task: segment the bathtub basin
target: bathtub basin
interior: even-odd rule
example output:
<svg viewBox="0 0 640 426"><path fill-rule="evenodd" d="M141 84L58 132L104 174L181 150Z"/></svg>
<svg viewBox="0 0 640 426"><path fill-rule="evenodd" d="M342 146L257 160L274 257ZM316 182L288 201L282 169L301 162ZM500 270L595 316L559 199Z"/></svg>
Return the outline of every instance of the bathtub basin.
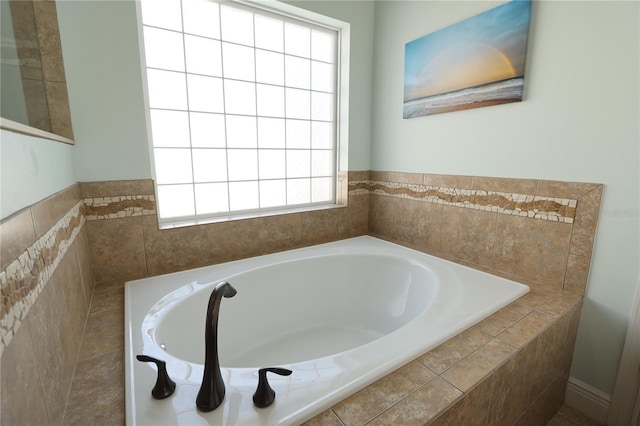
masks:
<svg viewBox="0 0 640 426"><path fill-rule="evenodd" d="M457 334L526 293L528 286L494 276L371 237L359 237L352 239L129 282L125 285L125 324L126 416L128 424L204 424L298 424L318 414L351 394ZM224 280L230 282L238 291L236 297L222 300L219 323L220 362L227 392L223 404L213 412L203 414L195 408L195 398L202 380L204 353L204 324L208 299L215 284ZM270 366L282 366L294 371L290 377L270 376L269 380L276 393L276 403L265 409L254 408L251 398L257 384L257 369ZM177 384L176 392L166 400L152 400L150 393L155 381L155 368L135 361L135 355L142 353L166 360L168 373Z"/></svg>

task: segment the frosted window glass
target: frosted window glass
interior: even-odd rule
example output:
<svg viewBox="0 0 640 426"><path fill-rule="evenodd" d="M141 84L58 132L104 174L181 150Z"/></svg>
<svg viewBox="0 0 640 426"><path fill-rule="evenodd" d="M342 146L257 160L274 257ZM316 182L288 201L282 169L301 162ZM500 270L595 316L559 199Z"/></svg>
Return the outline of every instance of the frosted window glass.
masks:
<svg viewBox="0 0 640 426"><path fill-rule="evenodd" d="M222 40L242 44L249 46L253 46L254 35L253 26L253 14L249 12L222 5L221 6L222 24L221 28Z"/></svg>
<svg viewBox="0 0 640 426"><path fill-rule="evenodd" d="M333 75L333 65L314 61L313 60L312 65L311 77L312 75L311 88L312 90L328 92L334 92Z"/></svg>
<svg viewBox="0 0 640 426"><path fill-rule="evenodd" d="M164 28L178 31L182 31L181 4L180 0L141 0L142 20L145 25Z"/></svg>
<svg viewBox="0 0 640 426"><path fill-rule="evenodd" d="M235 211L240 210L250 210L259 208L258 181L251 181L249 182L230 182L229 187L230 209Z"/></svg>
<svg viewBox="0 0 640 426"><path fill-rule="evenodd" d="M305 90L286 88L286 118L310 119L310 92Z"/></svg>
<svg viewBox="0 0 640 426"><path fill-rule="evenodd" d="M333 170L332 151L328 150L312 150L312 161L311 176L331 176Z"/></svg>
<svg viewBox="0 0 640 426"><path fill-rule="evenodd" d="M253 48L227 43L222 43L223 59L224 77L229 78L250 81L255 81L254 49Z"/></svg>
<svg viewBox="0 0 640 426"><path fill-rule="evenodd" d="M286 150L286 161L287 177L289 178L310 177L310 152L306 150Z"/></svg>
<svg viewBox="0 0 640 426"><path fill-rule="evenodd" d="M243 149L230 149L227 151L228 159L228 173L230 181L251 180L258 178L258 161L257 150Z"/></svg>
<svg viewBox="0 0 640 426"><path fill-rule="evenodd" d="M309 28L287 22L285 25L285 53L308 58L310 57L310 30Z"/></svg>
<svg viewBox="0 0 640 426"><path fill-rule="evenodd" d="M255 17L255 43L256 47L279 52L283 51L284 42L283 35L283 21L257 15Z"/></svg>
<svg viewBox="0 0 640 426"><path fill-rule="evenodd" d="M334 34L313 30L311 32L311 41L312 49L311 58L317 60L334 63L335 54L336 34Z"/></svg>
<svg viewBox="0 0 640 426"><path fill-rule="evenodd" d="M187 71L191 73L222 77L221 51L221 43L218 41L195 36L185 35L186 64Z"/></svg>
<svg viewBox="0 0 640 426"><path fill-rule="evenodd" d="M189 97L189 107L191 111L210 112L224 112L223 103L222 79L218 78L187 74L188 89Z"/></svg>
<svg viewBox="0 0 640 426"><path fill-rule="evenodd" d="M178 71L184 71L184 60L183 37L181 33L148 27L144 26L144 35L145 57L147 67Z"/></svg>
<svg viewBox="0 0 640 426"><path fill-rule="evenodd" d="M256 118L253 117L228 115L226 117L227 145L228 148L255 148L257 145L257 141Z"/></svg>
<svg viewBox="0 0 640 426"><path fill-rule="evenodd" d="M286 125L286 144L287 148L300 149L308 149L310 146L310 122L298 120L287 120Z"/></svg>
<svg viewBox="0 0 640 426"><path fill-rule="evenodd" d="M194 204L193 185L190 184L186 185L173 185L167 186L159 185L157 186L158 194L159 216L162 218L171 218L185 216L192 216L194 213Z"/></svg>
<svg viewBox="0 0 640 426"><path fill-rule="evenodd" d="M259 179L272 179L285 178L286 163L285 162L285 150L259 150Z"/></svg>
<svg viewBox="0 0 640 426"><path fill-rule="evenodd" d="M183 11L184 29L185 32L211 38L220 39L220 30L219 5L213 1L207 0L190 0L182 2Z"/></svg>
<svg viewBox="0 0 640 426"><path fill-rule="evenodd" d="M256 64L256 82L280 85L284 85L284 54L269 52L261 50L255 50Z"/></svg>
<svg viewBox="0 0 640 426"><path fill-rule="evenodd" d="M258 117L258 146L261 148L285 148L285 120L281 119L268 118Z"/></svg>
<svg viewBox="0 0 640 426"><path fill-rule="evenodd" d="M185 75L181 73L176 72L148 69L147 72L147 77L149 96L149 107L154 108L168 109L187 110L187 105Z"/></svg>
<svg viewBox="0 0 640 426"><path fill-rule="evenodd" d="M222 148L226 147L225 132L225 124L224 115L220 114L200 113L191 112L190 115L191 137L191 143L193 147L199 147Z"/></svg>
<svg viewBox="0 0 640 426"><path fill-rule="evenodd" d="M311 123L312 135L312 148L317 149L331 149L333 146L333 123L329 122L318 122L314 121Z"/></svg>
<svg viewBox="0 0 640 426"><path fill-rule="evenodd" d="M259 116L278 117L284 117L284 87L276 86L257 84L257 113Z"/></svg>
<svg viewBox="0 0 640 426"><path fill-rule="evenodd" d="M310 179L292 179L287 181L287 205L304 204L310 203Z"/></svg>
<svg viewBox="0 0 640 426"><path fill-rule="evenodd" d="M209 214L227 212L229 211L228 192L228 188L227 183L212 183L208 184L195 184L196 210L197 214Z"/></svg>
<svg viewBox="0 0 640 426"><path fill-rule="evenodd" d="M285 58L285 85L289 87L295 87L305 89L310 89L311 71L310 60L286 55Z"/></svg>
<svg viewBox="0 0 640 426"><path fill-rule="evenodd" d="M192 158L193 164L193 173L195 182L219 182L227 180L226 151L225 149L194 149Z"/></svg>
<svg viewBox="0 0 640 426"><path fill-rule="evenodd" d="M311 202L315 203L322 202L328 202L333 200L333 196L334 188L332 179L329 177L325 178L313 178L311 184Z"/></svg>
<svg viewBox="0 0 640 426"><path fill-rule="evenodd" d="M192 182L191 153L189 149L179 149L155 148L154 155L157 184L165 184L188 183Z"/></svg>
<svg viewBox="0 0 640 426"><path fill-rule="evenodd" d="M311 97L311 118L314 120L330 121L332 118L332 96L329 94L317 92L312 92Z"/></svg>
<svg viewBox="0 0 640 426"><path fill-rule="evenodd" d="M256 110L255 83L250 83L224 79L225 101L225 112L231 114L256 115Z"/></svg>
<svg viewBox="0 0 640 426"><path fill-rule="evenodd" d="M270 180L268 181L260 181L259 188L260 186L260 207L265 208L282 206L286 205L286 180Z"/></svg>
<svg viewBox="0 0 640 426"><path fill-rule="evenodd" d="M150 111L153 145L156 147L189 147L189 122L187 112L162 110L151 109Z"/></svg>

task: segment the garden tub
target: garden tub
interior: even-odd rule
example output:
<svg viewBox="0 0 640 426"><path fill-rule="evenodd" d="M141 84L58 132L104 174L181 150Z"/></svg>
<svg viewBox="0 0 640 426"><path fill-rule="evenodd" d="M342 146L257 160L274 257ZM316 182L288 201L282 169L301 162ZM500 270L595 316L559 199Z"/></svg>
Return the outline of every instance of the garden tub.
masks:
<svg viewBox="0 0 640 426"><path fill-rule="evenodd" d="M125 346L126 424L147 425L298 424L313 417L348 396L463 331L528 292L527 286L368 236L345 240L128 282L125 287ZM237 291L235 297L222 299L218 325L219 358L226 391L224 401L216 410L205 413L196 408L195 401L203 376L205 318L209 296L216 284L227 280ZM164 400L152 399L151 393L156 377L156 366L135 361L138 353L165 360L168 374L177 384L175 393ZM276 393L275 403L266 408L254 407L252 397L258 382L258 368L283 367L294 371L290 376L269 375L269 383Z"/></svg>

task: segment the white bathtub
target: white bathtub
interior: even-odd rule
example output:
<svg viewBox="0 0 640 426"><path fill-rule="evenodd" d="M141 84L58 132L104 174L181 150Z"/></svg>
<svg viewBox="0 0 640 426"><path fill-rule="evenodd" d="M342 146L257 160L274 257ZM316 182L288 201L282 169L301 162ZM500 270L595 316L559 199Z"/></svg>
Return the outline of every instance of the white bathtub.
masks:
<svg viewBox="0 0 640 426"><path fill-rule="evenodd" d="M455 335L528 292L528 286L494 276L371 237L359 237L352 239L129 282L125 285L125 328L126 412L127 424L147 425L298 424L318 414L346 397ZM208 300L214 284L228 280L238 292L234 298L222 299L219 322L219 349L226 394L223 404L209 414L196 410L195 401L203 375L204 347L204 324ZM257 368L281 365L294 371L290 377L269 375L269 381L276 394L275 404L265 409L254 408L251 398L258 381ZM177 384L176 393L164 400L153 400L150 394L156 375L155 367L136 361L136 354L146 354L166 361L168 373Z"/></svg>

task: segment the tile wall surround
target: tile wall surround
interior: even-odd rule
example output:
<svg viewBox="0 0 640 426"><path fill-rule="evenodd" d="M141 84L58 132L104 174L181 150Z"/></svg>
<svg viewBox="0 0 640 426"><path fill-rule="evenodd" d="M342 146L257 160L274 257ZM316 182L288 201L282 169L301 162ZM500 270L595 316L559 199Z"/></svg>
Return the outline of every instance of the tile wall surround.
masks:
<svg viewBox="0 0 640 426"><path fill-rule="evenodd" d="M98 335L115 336L102 342L94 336L86 355L80 358L66 411L74 421L100 415L109 418L109 410L122 411L124 394L121 384L110 390L115 407L86 407L73 398L82 398L88 384L100 380L99 374L124 374L117 348L122 318L121 294L123 281L361 235L370 234L530 285L532 292L465 332L369 386L311 420L309 424L385 424L389 422L449 424L544 424L562 404L588 272L603 185L535 180L364 171L348 174L348 207L208 224L159 231L154 206L152 180L80 183L75 190L86 220L73 244L79 260L81 245L100 291L96 295L118 294L114 302L108 296L106 311L95 296L92 309ZM38 351L25 343L27 333L36 333L35 322L26 321L4 356L23 357ZM115 370L91 371L90 364L102 352L106 365L116 360ZM13 250L22 253L32 244L19 243ZM22 370L14 374L22 380L34 372ZM48 284L34 306L40 302L52 286ZM15 216L10 220L29 222L25 218ZM115 335L103 327L119 329ZM114 413L114 419L122 419L121 413ZM38 392L38 386L24 390ZM99 347L112 341L104 351Z"/></svg>
<svg viewBox="0 0 640 426"><path fill-rule="evenodd" d="M61 422L67 397L72 381L76 360L93 291L93 281L89 254L89 241L86 233L83 202L77 184L7 218L0 223L0 277L2 300L0 328L2 334L0 411L2 424L57 424Z"/></svg>

